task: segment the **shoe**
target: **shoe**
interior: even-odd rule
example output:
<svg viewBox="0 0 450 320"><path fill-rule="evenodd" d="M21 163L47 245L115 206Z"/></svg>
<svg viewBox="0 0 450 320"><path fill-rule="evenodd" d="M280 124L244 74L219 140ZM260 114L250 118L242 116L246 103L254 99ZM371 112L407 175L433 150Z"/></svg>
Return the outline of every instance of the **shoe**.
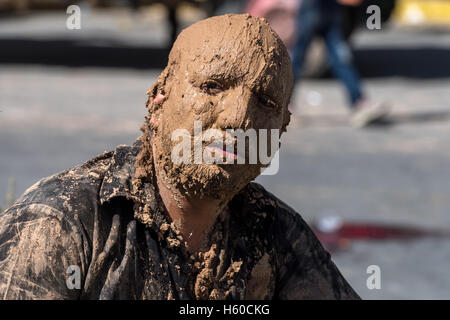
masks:
<svg viewBox="0 0 450 320"><path fill-rule="evenodd" d="M390 107L384 103L375 103L365 100L358 104L350 120L353 127L358 128L362 128L382 119L388 115L390 111Z"/></svg>

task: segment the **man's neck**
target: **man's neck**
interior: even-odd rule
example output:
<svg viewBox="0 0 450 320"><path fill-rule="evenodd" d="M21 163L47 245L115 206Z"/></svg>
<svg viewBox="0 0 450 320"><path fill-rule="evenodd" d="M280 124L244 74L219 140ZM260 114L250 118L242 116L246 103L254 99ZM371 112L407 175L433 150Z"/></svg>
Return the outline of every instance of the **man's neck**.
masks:
<svg viewBox="0 0 450 320"><path fill-rule="evenodd" d="M170 217L184 238L188 245L190 252L196 252L202 249L208 233L214 224L218 216L225 208L226 204L217 199L203 198L194 197L190 198L184 196L176 189L169 186L167 180L161 176L157 176L157 182L160 195Z"/></svg>

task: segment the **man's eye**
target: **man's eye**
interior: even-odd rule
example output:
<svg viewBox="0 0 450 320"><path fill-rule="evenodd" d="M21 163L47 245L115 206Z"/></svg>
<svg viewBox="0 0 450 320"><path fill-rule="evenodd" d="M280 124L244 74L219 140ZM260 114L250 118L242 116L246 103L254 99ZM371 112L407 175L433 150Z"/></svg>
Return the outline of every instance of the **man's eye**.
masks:
<svg viewBox="0 0 450 320"><path fill-rule="evenodd" d="M275 110L279 109L278 108L278 106L273 100L266 96L259 96L259 103L265 107Z"/></svg>
<svg viewBox="0 0 450 320"><path fill-rule="evenodd" d="M217 94L224 90L223 89L222 87L217 81L209 80L201 85L200 88L200 89L209 94Z"/></svg>

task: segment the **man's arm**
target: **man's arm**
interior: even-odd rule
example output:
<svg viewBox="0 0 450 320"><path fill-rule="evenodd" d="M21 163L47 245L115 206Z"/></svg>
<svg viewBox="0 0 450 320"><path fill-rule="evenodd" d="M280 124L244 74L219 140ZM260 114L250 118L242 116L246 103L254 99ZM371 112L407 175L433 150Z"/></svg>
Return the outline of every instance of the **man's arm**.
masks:
<svg viewBox="0 0 450 320"><path fill-rule="evenodd" d="M330 255L323 247L312 231L300 215L288 206L280 201L278 201L278 213L277 222L275 227L277 259L279 271L276 292L277 298L282 299L361 299L343 277L331 259Z"/></svg>
<svg viewBox="0 0 450 320"><path fill-rule="evenodd" d="M78 299L80 291L72 287L78 283L74 277L71 286L66 283L68 278L72 275L77 276L77 267L82 281L84 272L82 263L83 257L81 247L82 242L75 226L66 220L61 212L51 207L41 204L29 204L31 205L13 207L0 215L0 299Z"/></svg>

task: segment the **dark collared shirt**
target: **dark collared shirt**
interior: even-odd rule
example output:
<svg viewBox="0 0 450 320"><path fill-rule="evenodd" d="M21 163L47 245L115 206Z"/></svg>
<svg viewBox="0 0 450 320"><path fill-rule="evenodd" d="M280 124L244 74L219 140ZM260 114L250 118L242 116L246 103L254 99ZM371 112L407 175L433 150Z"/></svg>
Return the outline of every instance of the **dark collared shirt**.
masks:
<svg viewBox="0 0 450 320"><path fill-rule="evenodd" d="M208 239L209 251L195 256L188 254L180 236L170 224L153 183L142 183L138 193L133 183L136 157L141 149L138 142L134 146L120 146L113 152L107 152L81 165L42 180L30 188L10 208L0 215L0 299L307 299L355 299L359 298L340 273L308 226L296 212L256 183L250 183L230 202L227 213L219 216ZM136 212L149 212L144 217Z"/></svg>

